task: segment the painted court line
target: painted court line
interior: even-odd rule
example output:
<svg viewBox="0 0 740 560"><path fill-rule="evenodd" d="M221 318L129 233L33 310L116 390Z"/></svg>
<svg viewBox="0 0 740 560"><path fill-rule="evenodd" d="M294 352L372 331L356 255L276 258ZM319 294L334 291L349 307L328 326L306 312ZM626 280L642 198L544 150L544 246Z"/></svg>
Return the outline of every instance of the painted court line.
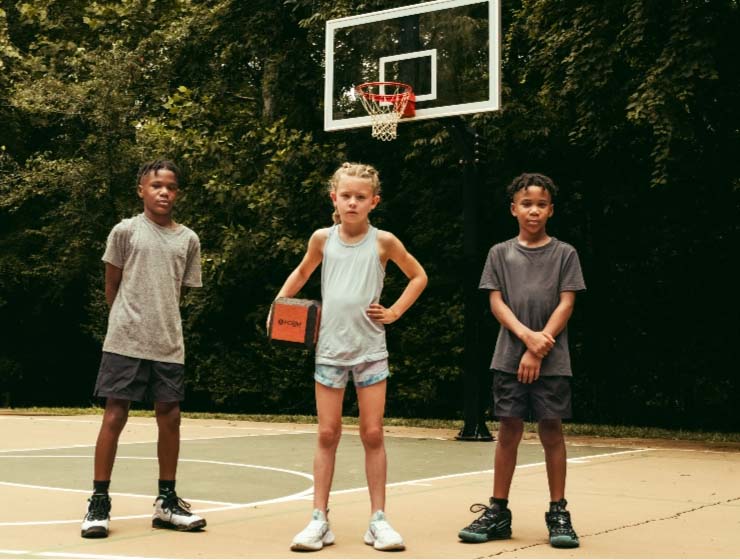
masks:
<svg viewBox="0 0 740 560"><path fill-rule="evenodd" d="M215 436L205 436L185 438L180 439L181 442L223 439L232 439L252 437L279 436L298 433L303 434L310 434L315 432L305 432L276 433L272 434L248 434ZM47 447L39 448L27 448L0 450L0 457L7 453L16 453L42 451L50 451L66 449L76 449L95 448L95 443L90 444L76 444L64 446ZM126 445L149 444L157 443L156 439L149 440L127 441L119 441L119 446Z"/></svg>
<svg viewBox="0 0 740 560"><path fill-rule="evenodd" d="M0 485L10 487L25 488L27 489L51 491L86 494L91 494L90 490L73 489L69 488L27 484L2 481L0 481ZM141 498L152 499L151 495L115 492L110 492L110 496L124 497ZM239 505L235 503L196 499L192 499L189 501L206 504L228 506ZM4 524L1 522L0 526Z"/></svg>
<svg viewBox="0 0 740 560"><path fill-rule="evenodd" d="M190 428L207 429L217 429L271 432L265 435L276 435L284 433L315 433L310 431L292 429L290 428L271 428L252 426L212 425L195 425L191 426L187 419L183 419L183 424L182 428L186 430ZM97 426L101 424L102 418L93 420L80 420L60 418L41 418L33 417L33 422L66 423L93 424ZM156 428L155 419L152 417L150 422L139 422L128 420L125 426L152 427ZM14 417L0 416L0 420L10 421ZM223 436L226 437L239 437L237 436ZM25 420L25 416L20 418ZM262 434L253 434L257 436Z"/></svg>
<svg viewBox="0 0 740 560"><path fill-rule="evenodd" d="M251 434L212 436L184 437L179 440L182 442L226 439L234 439L252 437L261 437L272 436L316 434L316 431L304 430L297 431L289 430L279 433ZM95 443L90 444L76 444L61 446L34 448L0 449L0 456L9 453L24 453L40 451L53 451L67 449L78 449L95 448ZM446 441L446 438L438 437L411 436L397 435L386 435L386 437L392 437L410 439L425 439ZM127 445L136 445L157 443L157 439L147 439L149 440L126 441L120 441L118 446ZM359 436L359 432L345 432L344 435Z"/></svg>
<svg viewBox="0 0 740 560"><path fill-rule="evenodd" d="M13 556L24 555L51 559L55 558L66 559L105 560L172 560L172 558L113 555L81 553L45 552L37 552L22 550L6 550L0 549L0 554L5 554ZM179 558L176 560L197 560L195 559ZM243 560L241 559L232 559L235 560Z"/></svg>
<svg viewBox="0 0 740 560"><path fill-rule="evenodd" d="M302 499L305 495L313 495L313 475L294 470L268 466L211 460L185 459L180 458L180 462L202 463L225 466L231 466L279 472L293 475L308 479L311 483L310 487L296 493L276 498L246 503L234 503L192 499L192 502L217 506L211 507L194 509L193 511L199 513L205 513L247 508ZM66 520L29 521L15 522L0 522L0 527L7 526L27 526L65 524L80 523L80 519ZM23 484L0 481L0 485L33 489L90 494L90 490L73 489ZM92 458L92 455L51 455L9 456L5 455L0 458L59 458L63 459L74 458ZM111 520L120 520L150 518L151 514L146 514L112 517ZM157 457L143 457L119 456L118 459L125 460L137 460L156 461ZM120 493L111 493L112 496L122 496L151 499L152 495L144 495Z"/></svg>
<svg viewBox="0 0 740 560"><path fill-rule="evenodd" d="M484 474L493 474L493 468L482 470L451 474L392 483L388 483L385 487L393 487L413 485L418 485L435 481ZM642 448L633 450L598 454L577 458L581 464L588 462L587 460L606 457L611 457L619 455L651 451L653 449L647 448ZM330 495L336 495L367 491L367 486L342 490L332 491ZM545 465L544 460L543 462L531 463L524 465L518 465L516 469L532 468ZM576 462L572 459L568 459L568 462Z"/></svg>
<svg viewBox="0 0 740 560"><path fill-rule="evenodd" d="M270 432L263 434L251 434L244 436L206 436L195 438L182 438L181 441L201 439L215 439L233 437L257 437L263 435L317 434L316 428L312 429L304 429L298 430L287 428L270 428L250 426L213 425L209 426L198 425L197 428L202 429L219 429L253 431L256 430ZM35 422L78 423L100 425L101 420L79 420L51 418L41 418L33 417ZM396 438L446 441L448 438L436 436L395 434L386 433L384 437ZM155 427L153 417L151 422L145 423L128 421L126 426ZM344 434L349 435L359 436L359 431L345 431ZM13 419L13 416L0 416L0 421ZM183 428L188 430L188 424L184 423ZM135 443L151 443L148 441ZM9 450L12 451L22 451L20 450ZM28 418L20 416L23 419ZM184 419L186 423L188 419Z"/></svg>

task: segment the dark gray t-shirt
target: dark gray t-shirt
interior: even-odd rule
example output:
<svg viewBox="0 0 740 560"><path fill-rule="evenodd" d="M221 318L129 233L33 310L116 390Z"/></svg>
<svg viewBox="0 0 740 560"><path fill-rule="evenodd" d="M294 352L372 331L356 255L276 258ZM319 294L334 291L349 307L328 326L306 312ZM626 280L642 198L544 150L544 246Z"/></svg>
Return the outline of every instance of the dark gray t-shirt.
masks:
<svg viewBox="0 0 740 560"><path fill-rule="evenodd" d="M123 270L118 292L111 308L103 351L132 357L171 363L184 364L184 344L181 324L180 305L181 286L202 287L199 238L193 231L181 224L173 228L165 228L153 222L142 213L132 218L123 220L113 228L108 237L105 253L101 260Z"/></svg>
<svg viewBox="0 0 740 560"><path fill-rule="evenodd" d="M524 247L514 238L495 245L490 249L482 275L479 287L486 291L501 291L503 300L521 323L535 331L542 331L559 302L560 293L566 291L582 291L586 289L577 253L573 246L553 238L544 246L533 248ZM490 368L516 374L522 356L527 348L511 331L502 326L499 333ZM572 376L568 344L567 326L557 337L555 345L542 362L540 376Z"/></svg>

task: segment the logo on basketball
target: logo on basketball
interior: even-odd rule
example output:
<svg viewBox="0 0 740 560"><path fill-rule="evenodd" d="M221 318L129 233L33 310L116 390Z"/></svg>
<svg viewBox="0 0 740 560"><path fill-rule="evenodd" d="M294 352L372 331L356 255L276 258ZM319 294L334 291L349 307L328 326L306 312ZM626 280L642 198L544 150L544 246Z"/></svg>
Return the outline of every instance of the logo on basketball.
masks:
<svg viewBox="0 0 740 560"><path fill-rule="evenodd" d="M293 327L299 327L303 324L299 321L291 320L286 320L281 318L277 321L279 325L287 325Z"/></svg>

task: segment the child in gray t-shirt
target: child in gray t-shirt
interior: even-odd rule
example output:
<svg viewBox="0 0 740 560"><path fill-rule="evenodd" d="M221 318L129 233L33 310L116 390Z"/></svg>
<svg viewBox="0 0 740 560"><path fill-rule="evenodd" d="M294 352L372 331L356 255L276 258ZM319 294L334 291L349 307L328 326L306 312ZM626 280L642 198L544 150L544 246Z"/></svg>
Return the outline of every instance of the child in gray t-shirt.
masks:
<svg viewBox="0 0 740 560"><path fill-rule="evenodd" d="M178 497L175 491L175 480L179 451L180 402L184 397L184 346L179 305L182 287L201 287L200 246L198 236L191 230L173 220L172 213L179 189L180 173L176 165L168 160L156 160L143 165L138 173L137 190L145 211L135 217L121 221L111 230L102 260L106 263L105 292L110 311L100 368L94 394L107 400L95 452L93 491L81 529L81 536L85 538L108 537L111 504L109 486L119 437L126 423L131 401L153 400L158 429L159 487L152 523L154 527L191 531L205 527L207 521L189 510L189 505Z"/></svg>
<svg viewBox="0 0 740 560"><path fill-rule="evenodd" d="M524 420L532 416L538 423L538 433L545 452L551 505L545 515L552 547L572 548L580 545L572 525L565 498L566 452L561 420L571 416L571 397L570 378L572 374L568 348L567 323L572 313L576 292L586 290L577 253L573 247L548 235L545 225L554 212L553 199L557 190L551 179L541 174L525 173L516 178L508 188L512 215L517 219L519 230L517 237L493 246L488 255L479 288L489 291L491 311L501 325L491 365L494 375L494 411L500 422L495 458L493 492L488 505L475 504L470 511L482 513L479 518L459 532L459 538L466 542L480 542L511 537L511 512L508 508L508 497L516 462L518 446L523 434Z"/></svg>

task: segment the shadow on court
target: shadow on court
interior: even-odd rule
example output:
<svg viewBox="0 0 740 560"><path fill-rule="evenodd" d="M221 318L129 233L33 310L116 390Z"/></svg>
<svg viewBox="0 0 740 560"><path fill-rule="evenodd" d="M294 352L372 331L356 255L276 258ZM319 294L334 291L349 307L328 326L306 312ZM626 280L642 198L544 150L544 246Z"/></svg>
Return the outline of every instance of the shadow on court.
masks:
<svg viewBox="0 0 740 560"><path fill-rule="evenodd" d="M5 506L0 513L0 558L282 558L298 556L287 549L294 534L305 526L311 509L311 472L316 426L185 419L177 491L209 520L205 532L190 534L151 529L150 520L157 479L156 430L153 418L131 418L121 439L111 487L113 505L110 538L103 540L82 540L78 531L91 487L93 446L101 418L96 416L54 417L0 415L0 498ZM740 547L740 453L685 449L657 449L634 442L627 446L608 444L569 444L568 498L582 546L575 551L558 551L548 547L544 518L548 497L543 453L535 438L522 443L511 496L514 538L472 546L458 542L456 532L475 517L467 510L472 503L486 501L491 491L493 443L454 441L452 431L389 428L386 439L389 461L388 516L407 542L407 551L395 555L410 558L548 557L619 558L736 557ZM355 427L347 427L338 452L329 518L338 543L314 554L319 557L370 558L384 556L361 542L369 514L361 443Z"/></svg>

